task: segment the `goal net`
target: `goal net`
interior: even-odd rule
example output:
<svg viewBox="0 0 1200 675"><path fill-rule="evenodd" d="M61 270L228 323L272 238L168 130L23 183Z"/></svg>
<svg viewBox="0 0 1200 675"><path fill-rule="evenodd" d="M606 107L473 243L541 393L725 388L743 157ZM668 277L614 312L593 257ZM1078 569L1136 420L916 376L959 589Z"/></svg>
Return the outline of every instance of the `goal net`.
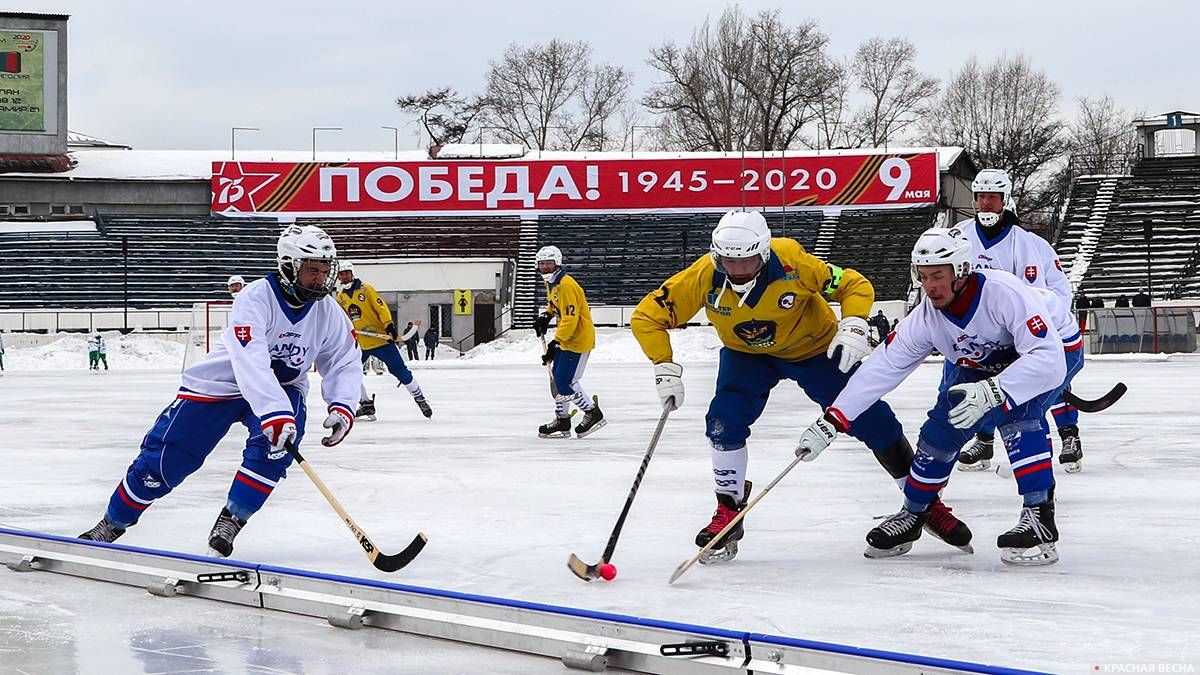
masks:
<svg viewBox="0 0 1200 675"><path fill-rule="evenodd" d="M185 346L184 361L180 370L185 369L194 363L203 359L216 345L228 324L232 305L232 301L207 301L194 303Z"/></svg>

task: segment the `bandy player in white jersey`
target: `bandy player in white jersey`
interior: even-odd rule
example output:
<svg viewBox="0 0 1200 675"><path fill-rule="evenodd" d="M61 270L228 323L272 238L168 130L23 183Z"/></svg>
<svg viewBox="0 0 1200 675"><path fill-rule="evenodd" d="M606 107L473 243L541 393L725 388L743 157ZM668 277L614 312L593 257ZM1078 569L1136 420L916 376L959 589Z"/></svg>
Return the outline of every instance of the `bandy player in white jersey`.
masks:
<svg viewBox="0 0 1200 675"><path fill-rule="evenodd" d="M1024 505L1017 526L997 538L1004 562L1023 566L1057 562L1053 464L1046 410L1083 364L1079 350L1064 351L1064 342L1077 327L1072 320L1055 327L1047 300L1055 298L1044 290L1030 288L1007 272L971 269L971 245L955 229L934 228L923 233L912 252L914 280L922 285L926 297L861 365L827 411L803 433L796 455L811 461L868 408L912 373L935 349L945 356L947 363L936 401L920 431L916 451L904 489L904 507L867 534L869 559L906 554L930 517L929 507L947 483L959 451L969 435L987 422L999 428Z"/></svg>
<svg viewBox="0 0 1200 675"><path fill-rule="evenodd" d="M1012 183L1007 172L997 169L983 169L975 177L972 188L977 213L974 218L961 221L956 226L972 244L972 269L991 269L1009 272L1031 287L1046 289L1056 295L1058 300L1051 309L1056 324L1070 319L1072 307L1072 289L1057 254L1046 240L1020 227L1011 195ZM1082 449L1078 429L1078 411L1060 396L1050 407L1063 445L1058 461L1068 473L1081 471ZM989 468L993 453L994 427L984 425L975 436L974 443L960 455L959 470L980 471Z"/></svg>
<svg viewBox="0 0 1200 675"><path fill-rule="evenodd" d="M234 423L242 423L248 433L243 460L229 490L227 502L210 533L209 546L223 558L231 554L235 537L250 517L262 507L293 459L284 444L302 442L306 416L307 374L315 365L322 375L321 393L328 410L323 426L332 431L320 441L326 448L342 442L354 424L352 403L357 400L362 383L361 356L350 321L331 295L335 287L336 249L331 239L316 226L288 226L277 243L278 271L246 286L234 300L228 326L215 349L204 359L185 370L177 397L159 416L143 440L140 451L111 496L103 520L79 538L110 543L135 524L149 506L172 491L200 466Z"/></svg>

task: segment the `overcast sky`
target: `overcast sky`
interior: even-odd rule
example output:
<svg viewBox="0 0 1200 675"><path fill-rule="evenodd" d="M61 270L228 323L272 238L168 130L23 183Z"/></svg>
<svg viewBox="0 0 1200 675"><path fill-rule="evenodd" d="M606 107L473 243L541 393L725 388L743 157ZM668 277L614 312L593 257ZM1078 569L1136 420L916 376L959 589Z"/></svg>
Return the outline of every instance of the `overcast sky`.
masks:
<svg viewBox="0 0 1200 675"><path fill-rule="evenodd" d="M400 149L418 147L415 125L393 105L397 96L447 84L469 94L480 90L488 63L513 42L534 43L556 38L588 41L597 59L632 69L638 94L654 81L655 72L644 64L649 47L670 39L683 43L707 16L717 17L729 3L705 0L441 2L266 0L28 0L11 3L7 10L69 14L69 128L144 149L227 149L232 126L260 127L260 133L239 133L238 145L247 149L304 150L311 147L312 126L344 127L342 132L320 132L318 144L322 149L391 150L392 134L381 126L402 126ZM973 53L986 63L1002 54L1024 53L1062 87L1061 110L1073 114L1076 97L1110 94L1123 106L1152 113L1200 109L1200 69L1194 56L1200 21L1200 3L1193 0L1094 0L1090 2L1031 0L910 2L842 0L811 2L741 1L746 13L781 7L787 22L814 19L829 37L831 54L850 55L861 42L875 36L907 38L917 46L919 67L944 81Z"/></svg>

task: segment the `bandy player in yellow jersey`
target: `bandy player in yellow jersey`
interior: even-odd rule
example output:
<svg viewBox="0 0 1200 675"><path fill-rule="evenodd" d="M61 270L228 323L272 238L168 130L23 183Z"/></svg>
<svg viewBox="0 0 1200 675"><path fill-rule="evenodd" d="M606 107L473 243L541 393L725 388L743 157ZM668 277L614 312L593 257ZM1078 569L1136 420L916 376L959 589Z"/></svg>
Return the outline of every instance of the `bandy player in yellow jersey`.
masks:
<svg viewBox="0 0 1200 675"><path fill-rule="evenodd" d="M597 402L590 398L580 384L590 353L595 348L595 329L584 291L577 281L562 268L562 252L555 246L544 246L536 254L535 259L538 270L544 281L547 297L547 307L534 321L534 331L540 338L548 331L551 318L557 317L558 321L553 339L549 343L542 358L543 364L550 367L555 403L555 420L540 426L538 432L540 438L566 438L570 436L570 407L572 403L584 412L583 420L574 428L578 438L584 438L606 425L604 415Z"/></svg>
<svg viewBox="0 0 1200 675"><path fill-rule="evenodd" d="M668 330L684 324L702 308L722 341L715 394L706 414L706 432L711 448L717 507L712 520L696 535L695 544L703 548L745 507L752 484L745 479L748 455L746 442L752 426L764 410L771 390L782 380L794 380L823 410L839 394L857 365L869 352L867 317L875 296L871 283L858 272L829 264L809 254L796 240L772 237L763 215L757 212L728 212L713 230L711 251L640 301L631 319L633 334L654 365L656 387L665 408L676 409L684 402L682 366L674 362ZM902 490L914 454L894 413L884 401L878 401L849 425L849 434L864 442ZM958 548L969 544L972 532L938 499L927 525L931 533ZM743 533L742 518L701 562L732 560ZM843 318L838 322L828 301L840 302Z"/></svg>

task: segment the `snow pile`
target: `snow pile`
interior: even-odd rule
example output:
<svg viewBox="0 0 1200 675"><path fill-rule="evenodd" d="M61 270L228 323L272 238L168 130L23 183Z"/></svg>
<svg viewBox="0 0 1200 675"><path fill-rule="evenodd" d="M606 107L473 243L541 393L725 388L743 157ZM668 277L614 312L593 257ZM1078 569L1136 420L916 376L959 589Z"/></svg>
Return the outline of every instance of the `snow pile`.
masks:
<svg viewBox="0 0 1200 675"><path fill-rule="evenodd" d="M122 335L113 332L103 334L107 345L107 359L110 370L127 370L179 369L183 360L184 345L177 342L143 334ZM8 348L4 356L6 368L15 371L87 370L88 366L88 351L86 335L63 333L57 340L41 346L22 348Z"/></svg>
<svg viewBox="0 0 1200 675"><path fill-rule="evenodd" d="M520 330L511 332L496 340L479 346L465 353L462 360L480 364L523 364L536 363L542 352L541 341L529 331ZM706 362L716 362L721 344L715 330L710 326L694 326L669 332L675 361L691 363ZM589 357L589 363L648 363L647 358L629 329L598 329L596 339L596 347Z"/></svg>

